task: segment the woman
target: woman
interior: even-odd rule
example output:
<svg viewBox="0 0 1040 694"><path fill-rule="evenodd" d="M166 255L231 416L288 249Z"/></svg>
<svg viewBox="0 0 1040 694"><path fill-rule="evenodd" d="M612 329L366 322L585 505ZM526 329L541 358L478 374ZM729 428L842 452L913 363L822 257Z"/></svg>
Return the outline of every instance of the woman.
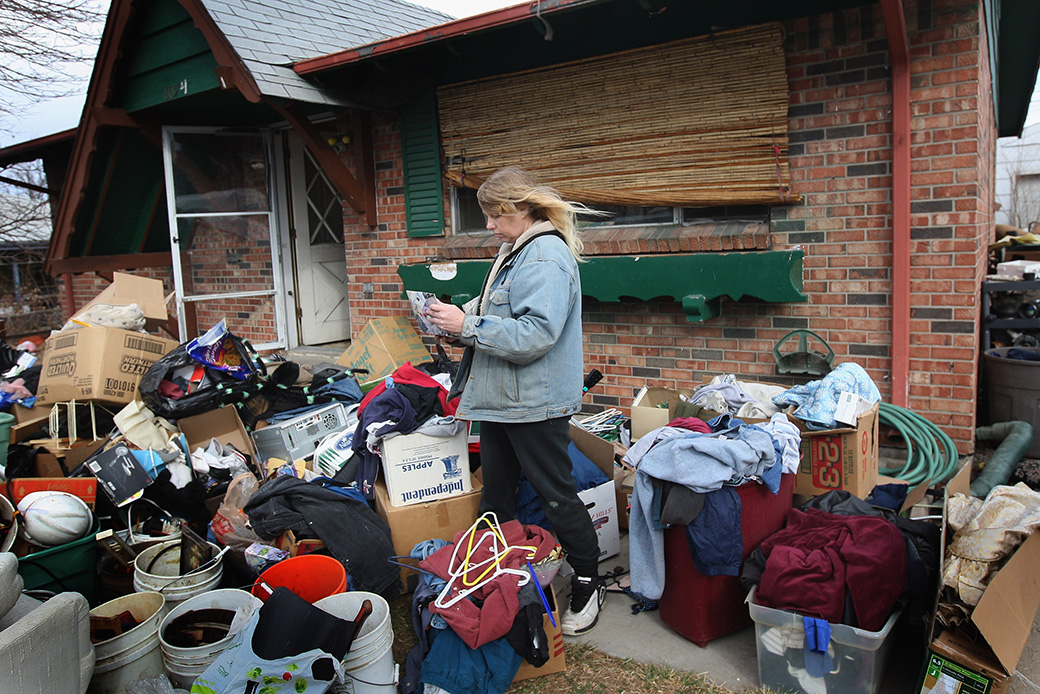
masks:
<svg viewBox="0 0 1040 694"><path fill-rule="evenodd" d="M489 229L502 243L472 313L466 313L452 304L436 303L429 308L430 321L473 349L469 375L459 374L464 386L456 417L480 422L481 463L484 483L480 512L495 511L500 521L514 518L521 471L535 491L573 570L570 605L561 618L562 633L574 636L594 628L606 593L598 572L599 542L588 513L578 496L569 453L569 418L580 409L584 372L581 317L581 290L577 264L582 247L575 231L575 213L587 208L564 200L554 189L539 184L524 170L509 168L495 172L480 186L477 196Z"/></svg>

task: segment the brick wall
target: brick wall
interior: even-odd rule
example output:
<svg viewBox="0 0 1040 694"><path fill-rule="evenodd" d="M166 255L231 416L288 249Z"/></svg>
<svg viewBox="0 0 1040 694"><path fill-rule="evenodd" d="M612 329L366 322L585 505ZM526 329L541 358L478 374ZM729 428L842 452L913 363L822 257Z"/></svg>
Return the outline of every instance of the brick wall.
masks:
<svg viewBox="0 0 1040 694"><path fill-rule="evenodd" d="M891 169L887 45L879 11L868 7L801 21L789 27L787 49L790 84L791 155L793 188L805 196L805 203L775 216L774 242L806 245L806 289L809 305L792 307L794 314L827 339L841 360L854 360L866 367L888 398L891 372ZM978 319L977 294L986 259L986 245L992 224L994 128L985 35L977 4L955 0L907 3L907 24L911 57L911 297L910 408L941 427L957 441L961 452L971 451L974 439ZM848 43L835 45L840 34Z"/></svg>
<svg viewBox="0 0 1040 694"><path fill-rule="evenodd" d="M879 6L869 6L788 22L785 27L789 98L791 186L803 199L796 205L773 208L772 247L798 246L805 250L804 288L810 301L800 304L746 304L724 301L721 316L706 323L689 323L677 302L585 303L586 369L598 368L606 377L585 399L590 409L627 406L641 385L687 386L719 373L736 373L747 379L794 383L776 375L772 346L792 329L809 329L821 335L836 352L836 363L855 361L866 368L888 401L891 395L891 86L888 47ZM908 0L904 3L912 65L912 207L910 408L941 427L956 441L961 453L971 452L974 441L979 283L984 272L993 209L993 156L996 140L987 47L978 3L962 0ZM384 120L376 124L376 159L380 225L374 232L348 219L347 261L351 279L351 320L355 334L373 316L405 312L396 266L437 254L445 239L408 239L406 234L400 146L394 123ZM592 244L588 252L610 252Z"/></svg>

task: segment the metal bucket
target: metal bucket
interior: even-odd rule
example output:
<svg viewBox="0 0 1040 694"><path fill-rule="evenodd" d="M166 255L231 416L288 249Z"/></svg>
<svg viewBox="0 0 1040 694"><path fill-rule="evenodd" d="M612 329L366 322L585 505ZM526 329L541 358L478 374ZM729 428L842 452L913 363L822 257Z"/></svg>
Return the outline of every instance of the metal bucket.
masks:
<svg viewBox="0 0 1040 694"><path fill-rule="evenodd" d="M134 559L134 590L138 592L153 591L162 593L166 600L166 612L170 611L181 602L217 588L223 578L223 557L209 565L187 574L181 575L179 552L175 551L180 545L180 540L174 540L148 547ZM208 543L215 557L219 549L214 543Z"/></svg>

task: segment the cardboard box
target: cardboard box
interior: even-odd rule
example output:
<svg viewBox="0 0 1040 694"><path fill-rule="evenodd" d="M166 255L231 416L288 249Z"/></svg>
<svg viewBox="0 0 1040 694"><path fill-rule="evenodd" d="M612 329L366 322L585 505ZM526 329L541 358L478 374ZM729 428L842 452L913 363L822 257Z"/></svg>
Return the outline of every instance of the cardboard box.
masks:
<svg viewBox="0 0 1040 694"><path fill-rule="evenodd" d="M948 627L930 644L920 689L921 693L953 691L1002 692L1009 688L1010 681L1030 637L1040 601L1040 533L1032 533L1018 548L999 571L992 577L970 617L979 637L971 638L958 629ZM968 494L970 489L970 465L965 465L946 487L946 501L944 508L943 565L948 534L945 524L949 499L956 493ZM945 689L941 687L952 682L967 683L978 688Z"/></svg>
<svg viewBox="0 0 1040 694"><path fill-rule="evenodd" d="M95 506L98 480L92 476L69 478L64 477L48 478L37 477L33 478L18 478L13 481L9 499L15 506L27 494L37 491L58 491L72 494L82 499L92 511ZM7 495L6 485L0 485L0 491Z"/></svg>
<svg viewBox="0 0 1040 694"><path fill-rule="evenodd" d="M89 327L60 332L48 338L37 394L37 403L43 405L71 401L95 400L120 404L128 403L136 398L139 380L152 364L178 346L178 342L146 334L113 328Z"/></svg>
<svg viewBox="0 0 1040 694"><path fill-rule="evenodd" d="M571 419L570 432L571 438L578 450L595 463L600 470L607 476L608 481L596 487L579 492L579 497L586 505L595 526L600 550L600 560L616 555L620 552L619 514L614 480L615 458L615 448L613 444L583 429Z"/></svg>
<svg viewBox="0 0 1040 694"><path fill-rule="evenodd" d="M961 692L983 694L1001 694L1009 689L1010 678L992 653L986 649L981 649L958 632L944 631L929 647L922 681L918 690L922 694L946 694L950 692Z"/></svg>
<svg viewBox="0 0 1040 694"><path fill-rule="evenodd" d="M97 304L109 304L119 306L126 306L130 304L136 304L141 308L145 318L145 329L152 333L168 320L165 299L165 290L161 280L144 277L126 273L114 272L112 283L75 314L74 318Z"/></svg>
<svg viewBox="0 0 1040 694"><path fill-rule="evenodd" d="M252 440L245 428L236 408L232 406L225 406L202 414L180 419L177 424L187 441L189 453L199 448L205 449L213 438L222 444L231 444L235 449L251 458L251 469L255 474L260 472L260 460Z"/></svg>
<svg viewBox="0 0 1040 694"><path fill-rule="evenodd" d="M352 340L351 345L339 358L336 363L340 365L356 369L368 369L368 375L359 375L363 390L367 390L406 362L411 362L413 366L433 360L431 354L411 325L407 318L400 316L375 319L369 322L357 337Z"/></svg>
<svg viewBox="0 0 1040 694"><path fill-rule="evenodd" d="M442 499L404 506L392 506L384 480L377 480L374 486L374 506L376 513L390 526L394 550L399 557L408 558L416 544L432 539L439 539L452 542L456 533L467 530L477 519L482 487L479 479L471 476L471 490L462 494ZM417 572L407 568L402 568L401 578L407 585L409 580L414 582Z"/></svg>
<svg viewBox="0 0 1040 694"><path fill-rule="evenodd" d="M302 556L325 548L325 544L319 539L312 538L298 539L292 530L286 530L276 539L275 544L276 547L289 553L290 557Z"/></svg>
<svg viewBox="0 0 1040 694"><path fill-rule="evenodd" d="M416 432L385 438L379 443L383 472L391 504L395 506L404 506L466 493L472 489L469 462L467 432L464 428L452 437L434 437Z"/></svg>
<svg viewBox="0 0 1040 694"><path fill-rule="evenodd" d="M696 390L688 388L672 389L661 387L643 387L633 400L630 410L631 424L631 436L634 441L653 430L666 425L673 419L676 405L680 395L691 396Z"/></svg>
<svg viewBox="0 0 1040 694"><path fill-rule="evenodd" d="M545 588L547 598L552 608L552 621L547 613L543 615L543 626L548 642L550 657L541 667L536 667L524 660L514 678L513 683L532 678L564 671L566 667L563 638L558 607L555 594L551 584Z"/></svg>
<svg viewBox="0 0 1040 694"><path fill-rule="evenodd" d="M65 477L98 450L106 443L105 439L92 440L86 439L80 439L69 445L67 438L59 440L56 445L54 439L41 439L27 443L39 449L35 457L36 475L40 477L49 477L56 478Z"/></svg>
<svg viewBox="0 0 1040 694"><path fill-rule="evenodd" d="M801 420L790 417L802 433L800 462L794 490L795 494L814 496L833 490L845 490L860 498L865 498L876 485L878 476L879 427L879 405L875 404L871 410L859 416L856 427L820 431L807 429Z"/></svg>
<svg viewBox="0 0 1040 694"><path fill-rule="evenodd" d="M627 530L629 526L629 518L635 478L636 469L624 463L615 470L615 492L618 511L618 521L619 527Z"/></svg>

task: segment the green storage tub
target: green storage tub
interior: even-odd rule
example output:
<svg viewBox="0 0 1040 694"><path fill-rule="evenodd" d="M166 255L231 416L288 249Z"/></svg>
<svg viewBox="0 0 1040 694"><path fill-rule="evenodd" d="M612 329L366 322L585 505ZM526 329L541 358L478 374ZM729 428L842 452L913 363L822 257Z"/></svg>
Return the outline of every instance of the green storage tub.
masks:
<svg viewBox="0 0 1040 694"><path fill-rule="evenodd" d="M24 590L40 590L58 593L69 591L81 593L91 605L95 603L96 548L97 544L95 537L100 527L99 521L95 518L92 528L84 537L78 540L35 552L20 558L18 571L24 581Z"/></svg>

